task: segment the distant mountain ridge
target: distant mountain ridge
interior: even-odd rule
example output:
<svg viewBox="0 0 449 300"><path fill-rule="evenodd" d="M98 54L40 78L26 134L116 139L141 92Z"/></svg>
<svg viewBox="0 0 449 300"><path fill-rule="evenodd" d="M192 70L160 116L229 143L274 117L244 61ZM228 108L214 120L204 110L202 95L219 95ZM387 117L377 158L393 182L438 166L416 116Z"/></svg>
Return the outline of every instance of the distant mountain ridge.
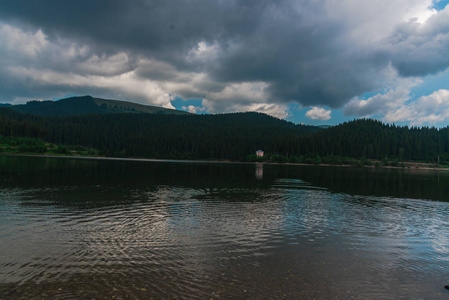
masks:
<svg viewBox="0 0 449 300"><path fill-rule="evenodd" d="M94 114L128 113L166 114L183 115L187 115L191 113L182 111L153 106L145 105L124 101L95 98L91 96L80 96L78 97L72 97L55 101L50 100L44 101L30 101L25 104L18 105L4 104L0 104L0 106L6 107L21 113L44 116L70 116Z"/></svg>

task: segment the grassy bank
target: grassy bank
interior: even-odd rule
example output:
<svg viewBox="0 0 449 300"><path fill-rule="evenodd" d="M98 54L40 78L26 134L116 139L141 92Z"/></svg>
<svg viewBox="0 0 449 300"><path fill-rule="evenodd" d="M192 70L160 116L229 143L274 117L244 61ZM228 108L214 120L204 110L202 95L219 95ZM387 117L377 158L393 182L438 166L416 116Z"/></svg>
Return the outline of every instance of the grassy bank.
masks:
<svg viewBox="0 0 449 300"><path fill-rule="evenodd" d="M95 149L92 149L77 145L76 146L58 145L51 143L45 142L41 140L32 138L20 137L10 137L0 136L0 153L15 154L30 154L53 155L76 156L99 156L99 151Z"/></svg>

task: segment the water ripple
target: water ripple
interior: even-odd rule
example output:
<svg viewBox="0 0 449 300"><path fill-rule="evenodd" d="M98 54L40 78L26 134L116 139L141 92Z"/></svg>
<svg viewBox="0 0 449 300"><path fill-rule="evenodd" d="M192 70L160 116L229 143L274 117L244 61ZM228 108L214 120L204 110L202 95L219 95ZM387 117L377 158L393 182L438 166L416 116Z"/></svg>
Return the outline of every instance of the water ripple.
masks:
<svg viewBox="0 0 449 300"><path fill-rule="evenodd" d="M439 289L448 278L449 260L449 207L447 203L387 197L357 196L333 192L298 179L276 179L270 187L258 188L253 186L201 188L164 185L123 187L90 185L75 188L66 186L25 189L3 189L0 195L0 298L52 298L56 299L79 298L218 298L382 298L386 299L415 298L443 298L445 292Z"/></svg>

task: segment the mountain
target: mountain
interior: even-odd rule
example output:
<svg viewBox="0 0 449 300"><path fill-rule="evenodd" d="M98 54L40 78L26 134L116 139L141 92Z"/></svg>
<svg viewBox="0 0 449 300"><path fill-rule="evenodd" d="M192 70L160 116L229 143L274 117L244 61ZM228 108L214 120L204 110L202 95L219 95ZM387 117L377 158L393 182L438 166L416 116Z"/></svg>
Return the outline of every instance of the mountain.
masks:
<svg viewBox="0 0 449 300"><path fill-rule="evenodd" d="M298 125L263 114L254 112L213 115L201 115L187 114L179 115L154 113L150 114L123 113L109 114L95 114L71 116L44 116L23 114L3 106L0 110L0 134L9 137L30 137L57 144L72 145L79 145L100 150L106 155L115 156L158 158L169 158L222 159L241 160L258 149L262 149L268 153L296 153L301 137L316 132L319 128L312 126Z"/></svg>
<svg viewBox="0 0 449 300"><path fill-rule="evenodd" d="M129 113L169 114L183 115L190 114L187 112L159 107L145 105L123 101L102 99L89 96L81 96L79 97L72 97L56 101L49 100L45 101L31 101L21 105L0 104L0 107L6 107L21 113L45 116L68 116L94 114Z"/></svg>
<svg viewBox="0 0 449 300"><path fill-rule="evenodd" d="M107 156L187 159L217 159L244 160L259 149L275 157L275 161L306 162L323 162L338 163L346 158L382 161L393 160L397 161L406 160L449 163L449 127L444 128L412 127L389 125L376 120L360 119L323 129L315 126L298 125L263 114L253 112L210 115L198 115L168 110L119 101L97 99L86 96L55 101L32 102L22 106L8 106L0 107L0 135L7 137L27 137L56 144L79 146L97 149Z"/></svg>

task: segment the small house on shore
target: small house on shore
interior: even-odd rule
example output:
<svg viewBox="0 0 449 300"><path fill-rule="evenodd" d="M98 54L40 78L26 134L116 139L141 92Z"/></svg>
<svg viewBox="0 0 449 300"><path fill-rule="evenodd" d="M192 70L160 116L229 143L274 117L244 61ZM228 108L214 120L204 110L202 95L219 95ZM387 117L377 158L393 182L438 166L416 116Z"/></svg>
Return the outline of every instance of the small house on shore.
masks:
<svg viewBox="0 0 449 300"><path fill-rule="evenodd" d="M256 156L259 157L263 157L264 155L264 151L261 150L257 150L256 152Z"/></svg>

